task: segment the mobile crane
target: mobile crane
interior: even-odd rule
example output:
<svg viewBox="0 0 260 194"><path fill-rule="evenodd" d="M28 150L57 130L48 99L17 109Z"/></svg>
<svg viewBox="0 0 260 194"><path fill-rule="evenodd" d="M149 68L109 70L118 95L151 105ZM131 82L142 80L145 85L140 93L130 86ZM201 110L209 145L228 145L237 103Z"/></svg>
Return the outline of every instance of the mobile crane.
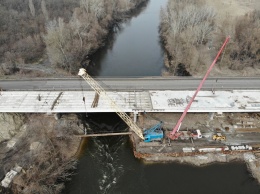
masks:
<svg viewBox="0 0 260 194"><path fill-rule="evenodd" d="M220 55L224 49L230 38L229 35L224 42L222 46L214 60L207 71L204 77L200 83L192 98L191 99L188 104L181 116L177 123L170 134L168 134L168 136L171 140L175 140L179 138L182 134L179 130L183 120L187 113L190 107L198 93L202 87L205 81L215 64Z"/></svg>
<svg viewBox="0 0 260 194"><path fill-rule="evenodd" d="M122 111L120 107L116 104L114 100L109 97L104 89L88 74L84 68L81 68L78 73L78 75L82 77L99 95L103 97L110 102L110 105L124 122L129 126L130 130L133 130L140 138L144 140L144 139L142 131L132 120L124 111Z"/></svg>
<svg viewBox="0 0 260 194"><path fill-rule="evenodd" d="M144 142L160 141L163 139L163 136L162 123L163 125L162 120L161 122L149 129L146 129L143 134L144 134Z"/></svg>

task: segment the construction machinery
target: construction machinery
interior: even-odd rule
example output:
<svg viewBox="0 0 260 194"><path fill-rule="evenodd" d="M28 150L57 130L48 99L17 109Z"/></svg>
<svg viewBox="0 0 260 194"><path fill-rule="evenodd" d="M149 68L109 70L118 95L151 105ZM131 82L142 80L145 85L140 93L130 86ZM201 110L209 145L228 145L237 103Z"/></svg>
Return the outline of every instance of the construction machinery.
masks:
<svg viewBox="0 0 260 194"><path fill-rule="evenodd" d="M151 128L149 129L144 130L144 142L160 141L162 140L164 135L163 134L162 125L163 123L161 122Z"/></svg>
<svg viewBox="0 0 260 194"><path fill-rule="evenodd" d="M111 107L125 123L129 126L130 130L132 130L142 139L144 139L142 131L125 112L122 111L122 110L109 95L107 95L106 91L89 75L84 68L81 68L78 73L92 88L93 89L98 93L98 95L105 98L109 102Z"/></svg>
<svg viewBox="0 0 260 194"><path fill-rule="evenodd" d="M220 133L216 133L218 134L214 134L212 137L213 140L218 141L225 141L226 140L226 136L225 136Z"/></svg>
<svg viewBox="0 0 260 194"><path fill-rule="evenodd" d="M179 132L179 130L183 120L187 113L191 105L198 93L202 87L206 79L217 61L217 60L224 49L230 38L231 37L227 37L221 48L218 53L214 60L207 71L204 77L200 83L192 98L190 100L182 115L181 116L176 125L173 129L168 136L171 140L174 140L179 138L179 137L183 134Z"/></svg>
<svg viewBox="0 0 260 194"><path fill-rule="evenodd" d="M202 138L202 135L200 130L198 128L197 130L193 130L179 131L179 136L178 138L182 140L189 140L190 138L194 139L198 139Z"/></svg>

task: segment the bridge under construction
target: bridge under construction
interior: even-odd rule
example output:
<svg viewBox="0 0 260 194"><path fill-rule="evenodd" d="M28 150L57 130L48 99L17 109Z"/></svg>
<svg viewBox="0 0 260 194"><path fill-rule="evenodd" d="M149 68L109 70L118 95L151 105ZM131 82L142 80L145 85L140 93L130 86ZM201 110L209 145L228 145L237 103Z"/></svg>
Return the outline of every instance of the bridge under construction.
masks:
<svg viewBox="0 0 260 194"><path fill-rule="evenodd" d="M115 110L111 108L110 101L100 96L94 91L2 91L0 97L0 112L40 113L76 113L85 112L89 113L100 112L115 112ZM192 91L151 90L149 91L134 91L124 92L112 91L106 92L108 96L110 96L124 112L131 112L135 113L142 112L183 112L194 92ZM200 91L191 107L190 107L189 112L259 112L260 106L260 90L237 90L219 91Z"/></svg>

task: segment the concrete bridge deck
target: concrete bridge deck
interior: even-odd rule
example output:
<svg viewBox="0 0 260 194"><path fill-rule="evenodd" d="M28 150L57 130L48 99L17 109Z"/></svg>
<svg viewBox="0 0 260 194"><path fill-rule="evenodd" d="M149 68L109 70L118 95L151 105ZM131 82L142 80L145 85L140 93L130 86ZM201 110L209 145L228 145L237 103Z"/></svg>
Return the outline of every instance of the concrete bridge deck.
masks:
<svg viewBox="0 0 260 194"><path fill-rule="evenodd" d="M110 106L110 103L100 96L99 98L95 97L96 92L92 91L14 91L2 91L0 97L0 112L11 112L34 113L57 113L104 112L115 112ZM183 112L190 98L194 94L193 90L178 91L162 90L152 90L150 91L140 91L122 92L110 91L106 93L115 101L117 105L121 107L124 112ZM197 96L190 109L189 112L260 112L260 90L232 90L230 91L200 91ZM93 102L96 102L96 107L93 107Z"/></svg>

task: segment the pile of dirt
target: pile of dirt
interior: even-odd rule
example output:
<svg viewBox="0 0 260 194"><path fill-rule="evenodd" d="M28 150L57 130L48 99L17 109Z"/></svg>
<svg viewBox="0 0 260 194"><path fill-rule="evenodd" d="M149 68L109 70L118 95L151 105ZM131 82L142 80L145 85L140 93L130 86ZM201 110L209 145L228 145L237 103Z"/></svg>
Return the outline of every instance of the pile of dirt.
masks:
<svg viewBox="0 0 260 194"><path fill-rule="evenodd" d="M2 142L8 140L9 140L19 132L24 124L26 119L26 117L24 114L12 113L0 113L0 124L1 122L0 129L0 142Z"/></svg>

